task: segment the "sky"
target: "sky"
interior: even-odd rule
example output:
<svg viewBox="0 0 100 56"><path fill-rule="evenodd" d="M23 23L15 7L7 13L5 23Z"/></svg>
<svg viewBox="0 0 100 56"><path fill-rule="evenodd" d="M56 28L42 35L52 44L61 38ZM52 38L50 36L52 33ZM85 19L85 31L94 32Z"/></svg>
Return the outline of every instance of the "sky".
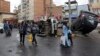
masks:
<svg viewBox="0 0 100 56"><path fill-rule="evenodd" d="M15 0L17 1L13 0L8 0L6 1L10 1L11 5L11 12L12 12L14 8L18 6L21 2L21 0ZM69 0L53 0L53 2L57 5L63 5L64 3L65 2ZM88 0L75 0L77 1L79 5L86 4L88 4Z"/></svg>

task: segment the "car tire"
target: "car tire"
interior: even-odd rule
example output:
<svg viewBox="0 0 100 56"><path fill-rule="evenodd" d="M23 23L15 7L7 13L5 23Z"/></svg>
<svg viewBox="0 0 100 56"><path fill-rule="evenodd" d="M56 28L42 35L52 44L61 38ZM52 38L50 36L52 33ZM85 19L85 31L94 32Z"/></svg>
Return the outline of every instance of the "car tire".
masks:
<svg viewBox="0 0 100 56"><path fill-rule="evenodd" d="M0 33L3 33L5 31L1 30L0 29Z"/></svg>

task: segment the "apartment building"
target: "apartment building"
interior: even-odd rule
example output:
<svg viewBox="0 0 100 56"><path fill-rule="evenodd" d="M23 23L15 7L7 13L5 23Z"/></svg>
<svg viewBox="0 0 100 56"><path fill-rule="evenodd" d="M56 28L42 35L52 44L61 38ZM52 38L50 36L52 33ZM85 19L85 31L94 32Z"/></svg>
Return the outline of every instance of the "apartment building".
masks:
<svg viewBox="0 0 100 56"><path fill-rule="evenodd" d="M19 16L20 14L19 19L27 20L31 20L38 21L45 16L48 18L50 15L50 0L22 0L22 2L20 6L19 7L18 11L20 12L18 14ZM52 3L52 8L53 6L52 11L52 15L54 15L56 17L60 17L62 14L62 7L61 6L57 6ZM53 2L53 1L52 0L52 2Z"/></svg>
<svg viewBox="0 0 100 56"><path fill-rule="evenodd" d="M71 18L77 17L78 12L77 8L78 10L78 5L77 1L71 1ZM63 5L63 11L62 9L63 13L63 17L65 18L69 18L69 9L68 2L65 2L65 5Z"/></svg>
<svg viewBox="0 0 100 56"><path fill-rule="evenodd" d="M21 14L22 14L20 19L27 20L33 20L34 16L33 13L34 15L34 8L33 10L34 6L33 7L34 3L33 5L34 1L35 0L22 0L22 4L19 6L19 10Z"/></svg>
<svg viewBox="0 0 100 56"><path fill-rule="evenodd" d="M100 15L100 0L89 0L90 6L91 13L92 12L96 14Z"/></svg>
<svg viewBox="0 0 100 56"><path fill-rule="evenodd" d="M21 15L24 21L25 20L33 20L38 21L40 17L41 18L43 15L44 17L44 11L46 6L44 6L51 3L47 2L51 0L46 0L48 1L44 0L22 0L21 9L22 12L18 14L23 14ZM19 10L20 10L20 9L19 8Z"/></svg>
<svg viewBox="0 0 100 56"><path fill-rule="evenodd" d="M10 12L10 2L4 0L0 0L0 12Z"/></svg>
<svg viewBox="0 0 100 56"><path fill-rule="evenodd" d="M22 9L22 5L19 5L18 8L15 9L15 13L17 13L16 17L18 17L16 18L20 20L19 21L25 20L23 18Z"/></svg>

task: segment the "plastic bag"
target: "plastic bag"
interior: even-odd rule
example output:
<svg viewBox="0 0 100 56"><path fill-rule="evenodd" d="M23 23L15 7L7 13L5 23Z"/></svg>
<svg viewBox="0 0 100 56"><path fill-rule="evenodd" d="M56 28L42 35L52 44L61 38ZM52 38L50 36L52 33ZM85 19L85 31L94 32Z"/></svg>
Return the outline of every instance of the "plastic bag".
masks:
<svg viewBox="0 0 100 56"><path fill-rule="evenodd" d="M28 42L32 43L32 38L33 40L32 35L33 34L29 34L27 37Z"/></svg>
<svg viewBox="0 0 100 56"><path fill-rule="evenodd" d="M60 43L62 45L66 47L70 47L71 45L71 40L69 39L65 36L61 36Z"/></svg>
<svg viewBox="0 0 100 56"><path fill-rule="evenodd" d="M20 40L20 35L18 34L17 33L16 37L19 42Z"/></svg>
<svg viewBox="0 0 100 56"><path fill-rule="evenodd" d="M61 44L65 46L66 45L65 42L65 36L61 36L61 40L60 38Z"/></svg>

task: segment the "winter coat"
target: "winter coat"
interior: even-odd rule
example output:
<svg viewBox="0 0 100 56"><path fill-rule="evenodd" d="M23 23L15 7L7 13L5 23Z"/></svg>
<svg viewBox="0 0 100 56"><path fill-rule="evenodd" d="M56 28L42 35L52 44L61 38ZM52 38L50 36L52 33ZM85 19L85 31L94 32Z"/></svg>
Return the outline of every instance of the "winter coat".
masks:
<svg viewBox="0 0 100 56"><path fill-rule="evenodd" d="M19 33L25 35L26 35L27 31L27 25L23 24L24 25L20 25L19 28Z"/></svg>
<svg viewBox="0 0 100 56"><path fill-rule="evenodd" d="M4 24L4 30L10 30L9 24L5 23Z"/></svg>
<svg viewBox="0 0 100 56"><path fill-rule="evenodd" d="M39 31L39 29L37 25L35 24L31 26L31 33L34 34L38 33Z"/></svg>

